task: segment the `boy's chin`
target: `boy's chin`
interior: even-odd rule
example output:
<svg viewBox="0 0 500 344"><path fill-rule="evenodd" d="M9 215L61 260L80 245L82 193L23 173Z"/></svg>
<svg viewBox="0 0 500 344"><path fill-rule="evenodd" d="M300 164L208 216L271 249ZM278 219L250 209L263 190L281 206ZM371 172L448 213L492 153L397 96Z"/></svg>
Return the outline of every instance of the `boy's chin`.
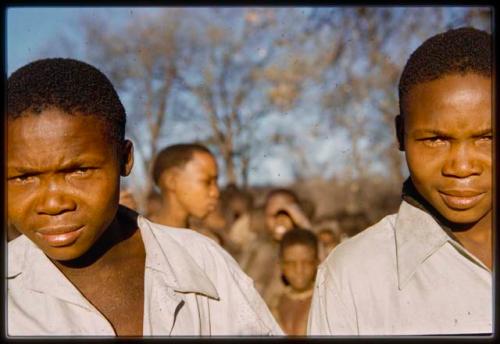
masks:
<svg viewBox="0 0 500 344"><path fill-rule="evenodd" d="M44 251L44 252L50 259L63 262L71 261L76 259L80 257L85 253L83 252L79 252L66 247L62 247L58 248L52 248L45 250Z"/></svg>
<svg viewBox="0 0 500 344"><path fill-rule="evenodd" d="M194 217L202 220L206 219L209 214L209 211L207 210L193 210L190 215L194 216Z"/></svg>
<svg viewBox="0 0 500 344"><path fill-rule="evenodd" d="M459 230L460 228L467 229L467 227L472 227L488 215L489 212L480 211L477 209L472 209L461 211L456 210L448 208L443 209L438 209L440 214L445 221L451 226L455 227Z"/></svg>
<svg viewBox="0 0 500 344"><path fill-rule="evenodd" d="M75 243L67 246L55 247L43 247L40 245L38 245L42 250L50 259L63 262L67 262L75 260L83 256L88 250L89 252L89 247L83 246L79 243Z"/></svg>

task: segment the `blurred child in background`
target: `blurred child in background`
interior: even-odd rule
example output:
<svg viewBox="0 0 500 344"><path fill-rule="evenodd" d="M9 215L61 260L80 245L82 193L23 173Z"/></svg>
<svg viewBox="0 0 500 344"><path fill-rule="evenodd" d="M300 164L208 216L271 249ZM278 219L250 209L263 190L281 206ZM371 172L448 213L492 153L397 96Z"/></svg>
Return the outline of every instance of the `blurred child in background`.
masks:
<svg viewBox="0 0 500 344"><path fill-rule="evenodd" d="M309 230L299 229L293 229L285 233L280 243L280 247L279 254L282 277L286 285L282 290L280 294L277 294L271 302L270 308L284 332L289 335L306 335L308 316L312 297L316 271L319 262L318 257L318 241L316 235Z"/></svg>
<svg viewBox="0 0 500 344"><path fill-rule="evenodd" d="M217 184L218 170L215 158L207 148L198 144L177 144L165 148L157 155L153 168L153 178L155 183L161 191L162 200L160 209L151 216L152 220L160 224L180 228L187 228L189 216L204 218L211 212L215 210L219 196L219 190Z"/></svg>
<svg viewBox="0 0 500 344"><path fill-rule="evenodd" d="M249 276L253 278L257 289L268 304L275 294L280 292L284 285L281 279L281 273L279 265L279 242L285 233L295 227L310 229L311 225L309 220L301 207L299 199L291 190L285 189L273 189L267 196L264 208L264 224L265 228L259 232L258 238L252 242L245 253L246 257L241 259L241 264L243 269Z"/></svg>

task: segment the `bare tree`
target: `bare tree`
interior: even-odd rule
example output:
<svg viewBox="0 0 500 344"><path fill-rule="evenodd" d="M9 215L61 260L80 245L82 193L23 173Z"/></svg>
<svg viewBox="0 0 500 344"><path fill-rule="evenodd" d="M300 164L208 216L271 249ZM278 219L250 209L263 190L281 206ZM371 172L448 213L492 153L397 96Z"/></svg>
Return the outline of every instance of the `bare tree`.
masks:
<svg viewBox="0 0 500 344"><path fill-rule="evenodd" d="M159 141L166 127L167 118L174 119L176 87L178 80L178 64L185 51L185 45L190 44L190 39L184 35L182 22L183 10L178 9L161 10L156 14L136 16L122 27L113 29L108 26L105 18L86 17L82 18L83 27L87 42L93 42L88 47L87 54L90 60L99 65L111 78L115 86L128 102L129 118L128 133L135 142L136 151L143 168L147 175L144 181L141 195L143 199L147 196L153 187L150 175L153 159L159 148Z"/></svg>
<svg viewBox="0 0 500 344"><path fill-rule="evenodd" d="M315 8L306 10L299 8L167 8L142 16L133 15L125 25L112 28L106 18L84 17L83 25L88 58L110 76L126 105L129 115L128 134L135 140L140 165L146 176L141 189L145 196L152 188L150 173L152 159L166 138L173 137L170 128L180 123L191 140L195 138L213 147L220 158L227 182L247 185L250 171L258 162L259 157L278 146L287 148L295 177L305 179L312 173L316 177L328 169L325 161L314 168L309 165L314 156L302 138L308 134L312 141L329 131L346 133L351 146L348 154L350 173L354 178L368 176L376 166L381 166L395 185L400 185L402 160L393 136L393 119L397 112L397 83L402 67L410 52L426 38L449 27L481 23L488 29L491 12L488 8L449 9L439 8L397 8ZM299 124L301 130L291 130L290 124L268 128L264 125L267 115L276 114L289 114L293 125ZM318 115L320 126L307 129L304 120ZM329 129L323 124L328 121L332 124Z"/></svg>
<svg viewBox="0 0 500 344"><path fill-rule="evenodd" d="M285 28L279 25L277 19L281 12L273 9L244 9L234 8L226 9L214 8L198 14L196 18L197 26L192 28L198 39L192 63L180 70L184 88L196 99L194 106L203 117L211 130L204 140L208 143L213 144L222 157L227 182L235 184L240 183L247 184L252 158L266 140L256 132L256 123L271 112L292 106L299 92L301 78L299 68L285 70L277 65L284 60L277 59L284 50L290 48L282 37Z"/></svg>

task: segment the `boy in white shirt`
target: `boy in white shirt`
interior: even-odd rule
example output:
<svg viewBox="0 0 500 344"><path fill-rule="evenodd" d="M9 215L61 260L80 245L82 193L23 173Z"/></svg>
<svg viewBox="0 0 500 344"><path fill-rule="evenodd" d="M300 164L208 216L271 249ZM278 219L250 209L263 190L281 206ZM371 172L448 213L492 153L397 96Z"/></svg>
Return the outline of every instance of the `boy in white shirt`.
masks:
<svg viewBox="0 0 500 344"><path fill-rule="evenodd" d="M314 335L408 335L492 333L492 327L492 180L492 83L491 36L485 32L470 28L461 28L436 35L425 42L412 54L403 71L399 86L400 114L396 120L400 149L405 152L410 175L403 188L403 201L398 213L384 218L378 223L339 245L319 267L309 320L308 333Z"/></svg>
<svg viewBox="0 0 500 344"><path fill-rule="evenodd" d="M17 70L8 78L7 133L7 191L8 225L23 234L8 244L7 301L7 336L81 336L260 335L283 334L253 286L251 279L244 274L232 258L214 242L192 231L180 231L153 223L129 209L119 206L120 178L129 174L133 164L133 144L124 138L126 116L125 111L110 81L95 67L76 60L55 58L35 61Z"/></svg>

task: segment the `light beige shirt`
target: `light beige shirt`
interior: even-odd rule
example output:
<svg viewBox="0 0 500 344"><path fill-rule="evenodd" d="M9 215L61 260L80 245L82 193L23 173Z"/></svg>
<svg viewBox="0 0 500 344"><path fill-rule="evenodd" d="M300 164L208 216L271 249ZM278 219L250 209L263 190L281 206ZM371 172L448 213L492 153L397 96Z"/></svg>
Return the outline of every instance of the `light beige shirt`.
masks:
<svg viewBox="0 0 500 344"><path fill-rule="evenodd" d="M339 245L319 267L308 324L308 335L404 335L492 333L492 276L487 267L469 253L446 233L429 214L403 201L397 214L385 217L378 223Z"/></svg>
<svg viewBox="0 0 500 344"><path fill-rule="evenodd" d="M152 223L139 215L138 223L146 250L143 336L158 336L181 335L189 336L208 335L283 335L282 331L261 298L253 287L253 281L243 273L232 257L213 241L191 230L175 229ZM71 283L45 255L42 251L25 236L21 236L8 244L8 290L7 319L9 336L22 335L50 336L54 335L77 336L95 335L102 336L116 336L112 326L105 318Z"/></svg>

